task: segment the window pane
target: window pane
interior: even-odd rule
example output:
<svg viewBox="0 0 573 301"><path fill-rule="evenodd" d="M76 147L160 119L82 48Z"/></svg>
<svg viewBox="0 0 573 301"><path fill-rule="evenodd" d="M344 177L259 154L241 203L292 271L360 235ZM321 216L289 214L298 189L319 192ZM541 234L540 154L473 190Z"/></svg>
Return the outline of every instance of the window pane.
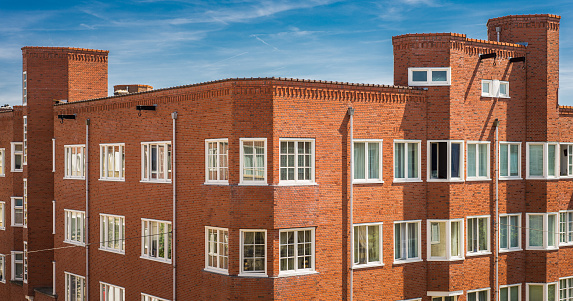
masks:
<svg viewBox="0 0 573 301"><path fill-rule="evenodd" d="M500 288L500 301L509 301L509 292L508 288Z"/></svg>
<svg viewBox="0 0 573 301"><path fill-rule="evenodd" d="M549 284L548 287L548 301L555 301L556 289L556 285L554 284Z"/></svg>
<svg viewBox="0 0 573 301"><path fill-rule="evenodd" d="M488 144L479 144L479 176L482 177L487 177L487 174L488 170L487 170L489 154L487 151L488 146L486 145Z"/></svg>
<svg viewBox="0 0 573 301"><path fill-rule="evenodd" d="M490 87L489 82L482 82L482 94L489 94L490 92Z"/></svg>
<svg viewBox="0 0 573 301"><path fill-rule="evenodd" d="M556 176L556 171L559 169L555 166L556 159L555 161L556 151L556 145L548 145L548 175L551 176Z"/></svg>
<svg viewBox="0 0 573 301"><path fill-rule="evenodd" d="M529 164L529 168L530 176L543 176L543 145L530 145L529 147L530 151Z"/></svg>
<svg viewBox="0 0 573 301"><path fill-rule="evenodd" d="M444 82L447 81L447 71L432 71L432 81L440 81Z"/></svg>
<svg viewBox="0 0 573 301"><path fill-rule="evenodd" d="M468 301L477 301L476 294L475 292L471 293L468 293Z"/></svg>
<svg viewBox="0 0 573 301"><path fill-rule="evenodd" d="M395 143L394 166L394 177L397 178L404 178L405 176L405 169L404 171L405 163L405 143Z"/></svg>
<svg viewBox="0 0 573 301"><path fill-rule="evenodd" d="M368 143L368 178L371 179L378 179L379 177L379 143Z"/></svg>
<svg viewBox="0 0 573 301"><path fill-rule="evenodd" d="M506 144L500 144L500 176L508 176L509 167L508 164L508 145Z"/></svg>
<svg viewBox="0 0 573 301"><path fill-rule="evenodd" d="M504 83L500 84L500 95L504 96L507 95L507 84L502 84Z"/></svg>
<svg viewBox="0 0 573 301"><path fill-rule="evenodd" d="M527 301L543 301L543 286L541 285L529 285L529 300Z"/></svg>
<svg viewBox="0 0 573 301"><path fill-rule="evenodd" d="M395 259L402 259L402 255L401 257L402 251L402 247L403 249L401 242L402 238L401 229L401 225L403 225L398 223L394 225L395 227L394 231L395 245Z"/></svg>
<svg viewBox="0 0 573 301"><path fill-rule="evenodd" d="M365 179L365 143L354 143L354 179Z"/></svg>
<svg viewBox="0 0 573 301"><path fill-rule="evenodd" d="M521 287L517 286L512 286L510 289L510 294L511 300L509 301L518 301L519 299L519 293L520 295L519 288Z"/></svg>
<svg viewBox="0 0 573 301"><path fill-rule="evenodd" d="M556 237L556 231L555 233L556 227L556 215L548 215L548 246L556 246L555 235Z"/></svg>
<svg viewBox="0 0 573 301"><path fill-rule="evenodd" d="M467 169L468 177L476 177L476 144L468 144L467 146L468 148L467 152L468 156L467 161Z"/></svg>
<svg viewBox="0 0 573 301"><path fill-rule="evenodd" d="M504 249L508 248L508 231L510 226L508 220L508 216L503 216L505 217L500 217L500 248Z"/></svg>
<svg viewBox="0 0 573 301"><path fill-rule="evenodd" d="M460 176L460 144L456 143L452 143L451 146L451 177L454 178L459 178Z"/></svg>
<svg viewBox="0 0 573 301"><path fill-rule="evenodd" d="M541 215L530 215L529 218L529 245L532 246L543 246L543 216Z"/></svg>
<svg viewBox="0 0 573 301"><path fill-rule="evenodd" d="M377 226L369 226L368 229L368 254L369 262L373 262L380 261L380 250L379 245L380 247L379 234L380 236L379 230L379 226L375 225Z"/></svg>
<svg viewBox="0 0 573 301"><path fill-rule="evenodd" d="M445 222L431 222L431 257L446 257L446 231Z"/></svg>
<svg viewBox="0 0 573 301"><path fill-rule="evenodd" d="M412 71L412 81L425 82L427 81L427 71Z"/></svg>
<svg viewBox="0 0 573 301"><path fill-rule="evenodd" d="M484 251L488 249L487 246L487 231L488 227L486 218L480 218L479 220L478 218L479 226L479 247L480 251Z"/></svg>
<svg viewBox="0 0 573 301"><path fill-rule="evenodd" d="M416 223L408 223L407 225L408 241L408 258L416 258L419 256L418 253L418 224Z"/></svg>
<svg viewBox="0 0 573 301"><path fill-rule="evenodd" d="M418 178L418 143L408 143L408 177L411 178Z"/></svg>
<svg viewBox="0 0 573 301"><path fill-rule="evenodd" d="M451 225L451 256L461 256L460 245L460 222L452 222Z"/></svg>
<svg viewBox="0 0 573 301"><path fill-rule="evenodd" d="M518 216L510 216L510 223L509 227L510 239L510 247L515 248L519 247L519 241L520 237L519 236L520 230L518 222L519 219Z"/></svg>
<svg viewBox="0 0 573 301"><path fill-rule="evenodd" d="M519 149L519 145L510 145L510 176L519 176Z"/></svg>

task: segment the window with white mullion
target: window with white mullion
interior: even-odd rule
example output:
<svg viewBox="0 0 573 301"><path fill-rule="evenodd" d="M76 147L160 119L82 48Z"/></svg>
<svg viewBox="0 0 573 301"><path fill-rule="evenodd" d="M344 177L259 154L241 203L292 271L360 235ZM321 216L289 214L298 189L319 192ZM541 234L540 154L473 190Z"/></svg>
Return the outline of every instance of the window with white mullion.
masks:
<svg viewBox="0 0 573 301"><path fill-rule="evenodd" d="M282 138L279 143L280 167L280 182L289 184L290 183L296 184L303 183L314 183L314 139L290 139Z"/></svg>
<svg viewBox="0 0 573 301"><path fill-rule="evenodd" d="M28 217L27 206L28 194L28 190L27 179L23 179L23 222L23 227L26 228L27 228L27 221Z"/></svg>
<svg viewBox="0 0 573 301"><path fill-rule="evenodd" d="M436 140L432 141L428 141L428 181L459 181L463 180L464 168L464 141L454 140Z"/></svg>
<svg viewBox="0 0 573 301"><path fill-rule="evenodd" d="M24 213L23 198L21 197L11 197L11 226L14 227L19 227L23 226L23 219Z"/></svg>
<svg viewBox="0 0 573 301"><path fill-rule="evenodd" d="M373 223L371 224L355 224L353 227L353 234L354 238L353 245L354 256L353 267L355 268L366 267L374 265L383 265L382 232L382 223Z"/></svg>
<svg viewBox="0 0 573 301"><path fill-rule="evenodd" d="M521 301L521 284L514 284L512 285L501 285L499 291L499 300L502 301Z"/></svg>
<svg viewBox="0 0 573 301"><path fill-rule="evenodd" d="M142 175L141 182L171 182L171 142L141 142L142 162Z"/></svg>
<svg viewBox="0 0 573 301"><path fill-rule="evenodd" d="M266 276L266 230L240 230L241 240L240 256L241 264L240 273L244 275Z"/></svg>
<svg viewBox="0 0 573 301"><path fill-rule="evenodd" d="M467 255L476 255L485 253L489 253L490 249L490 233L489 216L482 216L478 217L467 217L467 249Z"/></svg>
<svg viewBox="0 0 573 301"><path fill-rule="evenodd" d="M124 180L125 176L125 156L124 143L118 144L100 144L100 180Z"/></svg>
<svg viewBox="0 0 573 301"><path fill-rule="evenodd" d="M559 237L560 235L559 244L562 245L568 245L573 244L573 210L569 210L565 211L559 211L560 216L559 221Z"/></svg>
<svg viewBox="0 0 573 301"><path fill-rule="evenodd" d="M453 220L428 220L427 236L429 241L427 245L428 260L435 261L442 261L459 260L464 259L463 255L464 243L463 219L455 219Z"/></svg>
<svg viewBox="0 0 573 301"><path fill-rule="evenodd" d="M14 172L22 172L23 170L23 147L22 142L11 142L11 171Z"/></svg>
<svg viewBox="0 0 573 301"><path fill-rule="evenodd" d="M266 166L267 154L266 150L267 138L241 138L240 141L241 147L240 151L241 159L241 169L240 178L241 184L263 185L267 183L267 170Z"/></svg>
<svg viewBox="0 0 573 301"><path fill-rule="evenodd" d="M26 283L28 282L28 246L27 241L23 241L23 282Z"/></svg>
<svg viewBox="0 0 573 301"><path fill-rule="evenodd" d="M141 301L168 301L170 300L161 298L146 294L142 293L141 296L142 296Z"/></svg>
<svg viewBox="0 0 573 301"><path fill-rule="evenodd" d="M85 277L80 276L66 272L65 273L65 292L64 290L65 297L65 301L86 301L85 291L86 293Z"/></svg>
<svg viewBox="0 0 573 301"><path fill-rule="evenodd" d="M421 161L420 140L394 140L394 182L411 181L420 181L421 179L420 175L421 165Z"/></svg>
<svg viewBox="0 0 573 301"><path fill-rule="evenodd" d="M2 254L0 254L0 283L6 283L6 256Z"/></svg>
<svg viewBox="0 0 573 301"><path fill-rule="evenodd" d="M500 167L499 176L500 179L521 179L521 142L499 142L499 169Z"/></svg>
<svg viewBox="0 0 573 301"><path fill-rule="evenodd" d="M521 250L521 214L500 214L500 223L499 221L500 235L499 237L500 241L500 251L506 251Z"/></svg>
<svg viewBox="0 0 573 301"><path fill-rule="evenodd" d="M478 179L486 180L490 180L490 162L489 158L490 150L490 142L467 142L467 179L480 180Z"/></svg>
<svg viewBox="0 0 573 301"><path fill-rule="evenodd" d="M354 167L353 176L353 183L383 182L382 175L382 140L353 140L353 163Z"/></svg>
<svg viewBox="0 0 573 301"><path fill-rule="evenodd" d="M394 223L394 261L396 263L411 261L421 260L421 234L420 236L421 228L421 221L402 221Z"/></svg>
<svg viewBox="0 0 573 301"><path fill-rule="evenodd" d="M559 148L560 173L559 171L559 173L561 177L573 177L573 144L571 143L560 143Z"/></svg>
<svg viewBox="0 0 573 301"><path fill-rule="evenodd" d="M26 165L27 163L27 134L28 122L27 116L23 116L23 165Z"/></svg>
<svg viewBox="0 0 573 301"><path fill-rule="evenodd" d="M559 244L558 218L559 218L557 213L528 213L526 223L527 233L526 237L527 245L526 244L528 250L533 250L537 249L541 250L552 249L557 249Z"/></svg>
<svg viewBox="0 0 573 301"><path fill-rule="evenodd" d="M559 162L559 143L535 142L527 142L527 162L526 166L528 179L537 179L558 178L560 173Z"/></svg>
<svg viewBox="0 0 573 301"><path fill-rule="evenodd" d="M17 281L23 281L24 277L24 260L23 251L12 251L11 254L11 279Z"/></svg>
<svg viewBox="0 0 573 301"><path fill-rule="evenodd" d="M573 277L565 277L559 279L559 301L572 301L573 299Z"/></svg>
<svg viewBox="0 0 573 301"><path fill-rule="evenodd" d="M5 150L4 148L0 148L0 176L4 176L5 174L5 163L6 165L5 156Z"/></svg>
<svg viewBox="0 0 573 301"><path fill-rule="evenodd" d="M553 283L526 283L526 294L527 298L526 301L537 301L541 300L554 301L557 299L557 295L558 291L557 286L557 282Z"/></svg>
<svg viewBox="0 0 573 301"><path fill-rule="evenodd" d="M467 293L467 301L489 301L490 299L490 288L485 288L487 289L468 290Z"/></svg>
<svg viewBox="0 0 573 301"><path fill-rule="evenodd" d="M100 282L100 301L124 301L125 299L125 289L122 287L117 286L102 282Z"/></svg>
<svg viewBox="0 0 573 301"><path fill-rule="evenodd" d="M100 249L105 250L113 251L123 253L125 252L125 217L123 216L100 214Z"/></svg>
<svg viewBox="0 0 573 301"><path fill-rule="evenodd" d="M5 222L5 202L0 202L0 230L5 230L6 225Z"/></svg>
<svg viewBox="0 0 573 301"><path fill-rule="evenodd" d="M154 220L142 219L142 258L151 259L168 262L171 262L172 242L172 229L171 222Z"/></svg>
<svg viewBox="0 0 573 301"><path fill-rule="evenodd" d="M206 183L215 183L228 184L228 139L206 139L205 142L206 170L205 177Z"/></svg>
<svg viewBox="0 0 573 301"><path fill-rule="evenodd" d="M65 238L64 242L77 244L77 243L81 244L85 244L85 211L65 210Z"/></svg>
<svg viewBox="0 0 573 301"><path fill-rule="evenodd" d="M85 179L85 159L84 155L85 149L85 145L64 145L65 155L64 167L65 171L65 178L76 179Z"/></svg>
<svg viewBox="0 0 573 301"><path fill-rule="evenodd" d="M228 229L224 228L209 227L205 227L205 234L206 250L205 263L206 269L211 270L218 271L226 273L228 270L228 254L229 250L228 237Z"/></svg>
<svg viewBox="0 0 573 301"><path fill-rule="evenodd" d="M280 232L279 246L280 260L280 273L284 274L301 272L314 270L314 228L303 228L305 229L282 230Z"/></svg>

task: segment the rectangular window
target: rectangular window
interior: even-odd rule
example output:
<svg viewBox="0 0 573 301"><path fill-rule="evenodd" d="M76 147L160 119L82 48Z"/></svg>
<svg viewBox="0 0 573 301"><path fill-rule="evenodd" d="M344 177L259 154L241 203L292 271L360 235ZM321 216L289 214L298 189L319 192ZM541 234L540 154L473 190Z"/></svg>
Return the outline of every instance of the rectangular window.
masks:
<svg viewBox="0 0 573 301"><path fill-rule="evenodd" d="M445 140L441 141L428 141L428 180L449 181L463 180L464 170L463 172L464 160L463 141L456 141Z"/></svg>
<svg viewBox="0 0 573 301"><path fill-rule="evenodd" d="M112 251L121 253L125 253L125 217L123 216L114 215L100 214L100 249L103 250Z"/></svg>
<svg viewBox="0 0 573 301"><path fill-rule="evenodd" d="M213 183L228 184L229 173L228 168L228 139L205 139L205 147L206 151L205 155L206 161L206 172L205 176L206 183Z"/></svg>
<svg viewBox="0 0 573 301"><path fill-rule="evenodd" d="M172 243L172 227L171 222L145 219L142 219L142 258L151 259L171 263L172 249L171 250Z"/></svg>
<svg viewBox="0 0 573 301"><path fill-rule="evenodd" d="M432 297L431 301L457 301L457 295L453 296L444 296Z"/></svg>
<svg viewBox="0 0 573 301"><path fill-rule="evenodd" d="M306 229L280 230L280 273L285 274L309 271L314 271L314 228L304 228Z"/></svg>
<svg viewBox="0 0 573 301"><path fill-rule="evenodd" d="M26 228L27 228L27 216L28 218L27 211L27 199L28 201L27 194L28 190L27 189L27 179L23 179L23 227Z"/></svg>
<svg viewBox="0 0 573 301"><path fill-rule="evenodd" d="M378 183L383 182L382 177L382 140L354 140L353 143L354 146L353 151L354 160L353 161L354 166L353 179L353 183L377 182Z"/></svg>
<svg viewBox="0 0 573 301"><path fill-rule="evenodd" d="M420 181L421 179L420 175L421 165L421 153L420 148L421 142L418 140L394 140L394 182L409 181Z"/></svg>
<svg viewBox="0 0 573 301"><path fill-rule="evenodd" d="M27 163L27 122L27 116L23 116L23 165L26 165Z"/></svg>
<svg viewBox="0 0 573 301"><path fill-rule="evenodd" d="M141 142L142 162L142 182L171 182L171 175L172 171L171 167L172 161L171 156L172 152L171 147L171 142Z"/></svg>
<svg viewBox="0 0 573 301"><path fill-rule="evenodd" d="M482 80L482 87L481 96L484 97L507 98L509 98L509 81L491 80Z"/></svg>
<svg viewBox="0 0 573 301"><path fill-rule="evenodd" d="M535 179L558 178L559 174L559 156L557 152L560 146L556 143L539 143L527 142L527 179Z"/></svg>
<svg viewBox="0 0 573 301"><path fill-rule="evenodd" d="M486 289L468 290L467 293L467 301L489 301L490 299L490 289L488 288Z"/></svg>
<svg viewBox="0 0 573 301"><path fill-rule="evenodd" d="M560 166L560 176L563 177L573 177L573 144L567 143L561 143L560 146L560 152L559 156Z"/></svg>
<svg viewBox="0 0 573 301"><path fill-rule="evenodd" d="M527 243L527 249L555 249L559 247L557 243L559 239L557 227L558 216L557 213L527 213L527 223L526 228L528 229L526 237Z"/></svg>
<svg viewBox="0 0 573 301"><path fill-rule="evenodd" d="M0 148L0 177L6 176L5 175L5 150L4 148Z"/></svg>
<svg viewBox="0 0 573 301"><path fill-rule="evenodd" d="M514 285L504 285L500 286L499 292L500 294L499 300L502 301L521 301L521 284L516 284Z"/></svg>
<svg viewBox="0 0 573 301"><path fill-rule="evenodd" d="M499 149L499 163L500 167L499 178L502 179L521 179L521 142L500 142Z"/></svg>
<svg viewBox="0 0 573 301"><path fill-rule="evenodd" d="M500 251L508 251L521 250L521 214L500 214Z"/></svg>
<svg viewBox="0 0 573 301"><path fill-rule="evenodd" d="M125 144L122 143L118 144L100 144L100 180L125 180L125 149L124 151Z"/></svg>
<svg viewBox="0 0 573 301"><path fill-rule="evenodd" d="M141 301L170 301L167 299L165 299L157 297L142 293L141 296L142 296Z"/></svg>
<svg viewBox="0 0 573 301"><path fill-rule="evenodd" d="M354 239L353 243L354 255L353 267L355 268L379 265L383 265L382 244L382 223L373 223L371 224L359 224L353 226L353 231Z"/></svg>
<svg viewBox="0 0 573 301"><path fill-rule="evenodd" d="M12 197L11 200L12 209L11 210L11 226L15 227L19 227L23 226L23 219L24 213L23 198L21 197Z"/></svg>
<svg viewBox="0 0 573 301"><path fill-rule="evenodd" d="M0 202L0 230L5 230L6 225L5 222L5 202Z"/></svg>
<svg viewBox="0 0 573 301"><path fill-rule="evenodd" d="M85 145L64 145L65 156L65 160L64 165L65 174L64 178L71 179L85 179Z"/></svg>
<svg viewBox="0 0 573 301"><path fill-rule="evenodd" d="M490 142L468 142L467 147L467 180L490 180L490 162L489 158L490 152Z"/></svg>
<svg viewBox="0 0 573 301"><path fill-rule="evenodd" d="M490 254L490 227L489 216L482 216L478 217L467 217L467 249L468 247L467 254L468 256L473 255L486 254Z"/></svg>
<svg viewBox="0 0 573 301"><path fill-rule="evenodd" d="M76 244L85 244L85 228L84 230L85 222L85 211L65 210L65 238L64 242Z"/></svg>
<svg viewBox="0 0 573 301"><path fill-rule="evenodd" d="M400 221L394 223L394 263L399 263L411 261L417 261L421 260L421 221L417 220L418 221Z"/></svg>
<svg viewBox="0 0 573 301"><path fill-rule="evenodd" d="M266 138L241 138L240 140L241 148L240 146L241 170L241 175L240 180L242 184L266 184L266 172L267 174L266 163L267 159L266 146L267 141Z"/></svg>
<svg viewBox="0 0 573 301"><path fill-rule="evenodd" d="M436 261L463 260L463 248L464 250L463 241L463 219L456 219L454 220L428 220L428 236L431 241L427 244L428 252L428 260Z"/></svg>
<svg viewBox="0 0 573 301"><path fill-rule="evenodd" d="M314 183L314 139L288 139L280 138L280 183L291 184L297 184Z"/></svg>
<svg viewBox="0 0 573 301"><path fill-rule="evenodd" d="M451 67L435 67L433 68L408 68L408 86L450 86L450 79Z"/></svg>
<svg viewBox="0 0 573 301"><path fill-rule="evenodd" d="M526 283L526 289L527 301L556 301L557 297L557 283Z"/></svg>
<svg viewBox="0 0 573 301"><path fill-rule="evenodd" d="M22 142L11 142L11 171L14 172L22 172L23 170L23 146Z"/></svg>
<svg viewBox="0 0 573 301"><path fill-rule="evenodd" d="M12 251L11 254L11 267L12 275L11 279L15 281L23 281L24 277L24 256L22 251Z"/></svg>
<svg viewBox="0 0 573 301"><path fill-rule="evenodd" d="M568 210L566 211L560 211L559 228L559 237L560 235L559 244L562 245L569 245L573 244L573 210Z"/></svg>
<svg viewBox="0 0 573 301"><path fill-rule="evenodd" d="M565 277L559 279L559 301L569 301L573 300L573 277Z"/></svg>
<svg viewBox="0 0 573 301"><path fill-rule="evenodd" d="M28 105L27 104L27 71L24 71L22 75L22 101L24 106Z"/></svg>
<svg viewBox="0 0 573 301"><path fill-rule="evenodd" d="M217 272L228 273L228 258L229 248L228 237L229 239L228 229L224 228L209 227L205 227L205 241L206 245L205 268L208 270L212 270Z"/></svg>
<svg viewBox="0 0 573 301"><path fill-rule="evenodd" d="M5 255L1 254L0 255L0 283L6 283L6 264L5 259L6 261Z"/></svg>
<svg viewBox="0 0 573 301"><path fill-rule="evenodd" d="M27 283L28 279L28 248L27 241L24 241L23 244L23 250L24 248L23 255L23 282L26 283Z"/></svg>
<svg viewBox="0 0 573 301"><path fill-rule="evenodd" d="M80 276L65 272L65 301L82 301L86 300L85 295L86 288L85 283L85 277Z"/></svg>
<svg viewBox="0 0 573 301"><path fill-rule="evenodd" d="M124 301L125 299L125 289L122 287L117 286L101 282L100 283L100 301Z"/></svg>
<svg viewBox="0 0 573 301"><path fill-rule="evenodd" d="M241 264L240 273L244 275L255 275L266 276L266 230L240 230L241 239L240 243L241 245L240 260Z"/></svg>

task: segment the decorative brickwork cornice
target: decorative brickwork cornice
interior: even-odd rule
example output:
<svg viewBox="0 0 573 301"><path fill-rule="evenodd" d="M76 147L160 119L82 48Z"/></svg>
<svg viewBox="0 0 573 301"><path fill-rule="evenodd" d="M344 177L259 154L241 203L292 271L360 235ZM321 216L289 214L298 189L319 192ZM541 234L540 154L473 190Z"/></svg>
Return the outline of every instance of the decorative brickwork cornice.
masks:
<svg viewBox="0 0 573 301"><path fill-rule="evenodd" d="M559 106L559 114L562 115L570 117L573 117L573 106Z"/></svg>
<svg viewBox="0 0 573 301"><path fill-rule="evenodd" d="M424 102L426 98L425 94L421 91L412 90L408 91L401 91L397 88L396 91L366 91L342 89L314 88L303 87L283 86L278 85L274 87L273 95L276 97L296 98L314 100L321 100L319 99L330 100L361 102L404 102L409 101L420 102Z"/></svg>
<svg viewBox="0 0 573 301"><path fill-rule="evenodd" d="M57 47L23 47L22 51L29 57L45 59L62 58L66 58L70 60L78 61L101 62L107 62L107 58L109 51L103 50L99 50L79 48Z"/></svg>
<svg viewBox="0 0 573 301"><path fill-rule="evenodd" d="M490 27L497 26L504 28L504 25L520 28L546 28L551 31L559 31L559 22L561 18L560 16L551 14L534 14L532 15L515 15L505 16L488 20L487 26Z"/></svg>

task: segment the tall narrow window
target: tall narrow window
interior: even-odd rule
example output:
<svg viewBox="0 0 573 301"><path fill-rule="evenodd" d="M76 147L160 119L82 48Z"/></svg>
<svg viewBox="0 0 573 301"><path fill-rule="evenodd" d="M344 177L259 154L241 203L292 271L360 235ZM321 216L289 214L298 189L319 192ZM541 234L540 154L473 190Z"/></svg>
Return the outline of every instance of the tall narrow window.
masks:
<svg viewBox="0 0 573 301"><path fill-rule="evenodd" d="M76 244L85 244L85 211L65 210L65 238L64 242Z"/></svg>
<svg viewBox="0 0 573 301"><path fill-rule="evenodd" d="M228 238L228 229L224 228L209 227L205 227L205 238L206 248L205 265L207 270L212 270L216 272L221 272L226 274L228 271L228 255L229 251Z"/></svg>
<svg viewBox="0 0 573 301"><path fill-rule="evenodd" d="M448 141L428 141L429 154L428 161L429 168L428 171L428 180L441 180L445 181L458 180L462 180L464 171L463 170L464 161L463 154L463 141Z"/></svg>
<svg viewBox="0 0 573 301"><path fill-rule="evenodd" d="M85 179L85 145L64 145L65 156L65 160L64 165L65 174L64 178L71 179Z"/></svg>
<svg viewBox="0 0 573 301"><path fill-rule="evenodd" d="M546 301L556 301L557 297L557 283L527 283L526 289L527 299L526 301L537 301L541 300Z"/></svg>
<svg viewBox="0 0 573 301"><path fill-rule="evenodd" d="M142 160L142 182L171 182L171 161L171 142L141 142Z"/></svg>
<svg viewBox="0 0 573 301"><path fill-rule="evenodd" d="M240 273L244 275L246 274L251 275L266 276L266 230L240 230L241 236L241 249L240 256L241 266Z"/></svg>
<svg viewBox="0 0 573 301"><path fill-rule="evenodd" d="M142 219L142 258L158 260L158 261L171 262L172 254L172 227L171 222L154 220Z"/></svg>
<svg viewBox="0 0 573 301"><path fill-rule="evenodd" d="M499 163L500 167L499 176L500 179L517 179L521 178L521 142L500 142L499 147Z"/></svg>
<svg viewBox="0 0 573 301"><path fill-rule="evenodd" d="M27 120L27 116L23 116L23 165L26 165L27 163L27 131L28 125Z"/></svg>
<svg viewBox="0 0 573 301"><path fill-rule="evenodd" d="M27 104L27 100L28 96L27 91L27 71L24 71L22 75L22 102L25 107Z"/></svg>
<svg viewBox="0 0 573 301"><path fill-rule="evenodd" d="M490 249L489 234L489 216L485 216L481 217L468 217L467 222L467 238L468 236L467 244L468 248L467 253L468 257L470 255L489 254Z"/></svg>
<svg viewBox="0 0 573 301"><path fill-rule="evenodd" d="M106 283L100 282L100 301L124 301L125 299L125 289L122 287L117 286Z"/></svg>
<svg viewBox="0 0 573 301"><path fill-rule="evenodd" d="M213 183L228 184L229 171L228 170L228 139L206 139L205 142L206 154L205 152L206 160L206 183Z"/></svg>
<svg viewBox="0 0 573 301"><path fill-rule="evenodd" d="M280 182L288 184L297 184L314 183L314 139L280 139Z"/></svg>
<svg viewBox="0 0 573 301"><path fill-rule="evenodd" d="M5 156L5 150L4 148L0 148L0 177L3 177L5 174L5 163L6 165Z"/></svg>
<svg viewBox="0 0 573 301"><path fill-rule="evenodd" d="M23 281L24 277L24 256L22 251L12 251L11 254L11 267L12 275L11 279L17 281Z"/></svg>
<svg viewBox="0 0 573 301"><path fill-rule="evenodd" d="M506 251L521 250L521 214L500 214L500 251Z"/></svg>
<svg viewBox="0 0 573 301"><path fill-rule="evenodd" d="M27 183L27 179L23 179L23 227L25 228L27 227L28 211L27 212L28 191L27 187L28 187Z"/></svg>
<svg viewBox="0 0 573 301"><path fill-rule="evenodd" d="M11 200L11 226L14 227L22 227L23 225L24 210L23 199L22 197L12 197Z"/></svg>
<svg viewBox="0 0 573 301"><path fill-rule="evenodd" d="M421 228L421 221L402 221L394 223L394 263L398 263L421 260L421 234L420 236Z"/></svg>
<svg viewBox="0 0 573 301"><path fill-rule="evenodd" d="M0 283L6 283L6 260L5 255L1 254L0 255Z"/></svg>
<svg viewBox="0 0 573 301"><path fill-rule="evenodd" d="M65 272L65 290L64 292L66 301L85 301L86 299L85 294L86 290L85 281L85 277L80 276Z"/></svg>
<svg viewBox="0 0 573 301"><path fill-rule="evenodd" d="M499 300L502 301L521 301L521 284L517 284L513 285L510 285L500 286L500 296Z"/></svg>
<svg viewBox="0 0 573 301"><path fill-rule="evenodd" d="M26 283L28 282L28 248L27 241L24 241L23 244L23 250L24 248L23 255L23 282Z"/></svg>
<svg viewBox="0 0 573 301"><path fill-rule="evenodd" d="M23 147L22 142L11 142L11 151L12 155L11 159L11 171L14 172L22 172L23 170Z"/></svg>
<svg viewBox="0 0 573 301"><path fill-rule="evenodd" d="M280 249L279 251L280 255L280 273L284 274L314 271L314 228L304 228L306 229L280 230Z"/></svg>
<svg viewBox="0 0 573 301"><path fill-rule="evenodd" d="M562 245L569 245L573 244L573 210L568 210L566 211L560 211L559 226L559 237L560 235L559 244Z"/></svg>
<svg viewBox="0 0 573 301"><path fill-rule="evenodd" d="M6 225L5 222L5 202L0 202L0 230L5 230Z"/></svg>
<svg viewBox="0 0 573 301"><path fill-rule="evenodd" d="M382 182L382 140L354 140L354 162L353 183L378 182Z"/></svg>
<svg viewBox="0 0 573 301"><path fill-rule="evenodd" d="M467 180L489 180L490 176L489 177L490 171L489 165L490 143L488 142L468 142L467 147Z"/></svg>
<svg viewBox="0 0 573 301"><path fill-rule="evenodd" d="M421 181L420 172L421 167L420 162L420 140L394 140L394 182L409 181Z"/></svg>
<svg viewBox="0 0 573 301"><path fill-rule="evenodd" d="M382 246L382 223L376 223L374 224L359 224L353 226L354 236L353 246L354 250L354 268L375 265L383 265Z"/></svg>
<svg viewBox="0 0 573 301"><path fill-rule="evenodd" d="M558 217L557 213L528 213L527 216L527 243L527 249L554 249L558 248L559 234L557 226Z"/></svg>
<svg viewBox="0 0 573 301"><path fill-rule="evenodd" d="M241 148L241 184L266 184L266 138L240 138Z"/></svg>
<svg viewBox="0 0 573 301"><path fill-rule="evenodd" d="M560 164L560 176L563 177L573 177L573 144L569 143L561 143L560 146L559 158Z"/></svg>
<svg viewBox="0 0 573 301"><path fill-rule="evenodd" d="M124 143L118 144L100 144L100 180L125 180L125 156Z"/></svg>
<svg viewBox="0 0 573 301"><path fill-rule="evenodd" d="M100 250L112 251L121 253L125 253L125 217L116 215L100 214Z"/></svg>
<svg viewBox="0 0 573 301"><path fill-rule="evenodd" d="M428 259L433 261L450 260L456 260L463 259L463 219L457 219L455 220L428 220L428 235L429 241L427 245L428 251Z"/></svg>
<svg viewBox="0 0 573 301"><path fill-rule="evenodd" d="M559 178L559 166L558 143L539 143L527 142L527 178L532 179Z"/></svg>
<svg viewBox="0 0 573 301"><path fill-rule="evenodd" d="M467 295L467 300L470 301L489 301L490 299L490 290L488 287L488 289L468 290Z"/></svg>

